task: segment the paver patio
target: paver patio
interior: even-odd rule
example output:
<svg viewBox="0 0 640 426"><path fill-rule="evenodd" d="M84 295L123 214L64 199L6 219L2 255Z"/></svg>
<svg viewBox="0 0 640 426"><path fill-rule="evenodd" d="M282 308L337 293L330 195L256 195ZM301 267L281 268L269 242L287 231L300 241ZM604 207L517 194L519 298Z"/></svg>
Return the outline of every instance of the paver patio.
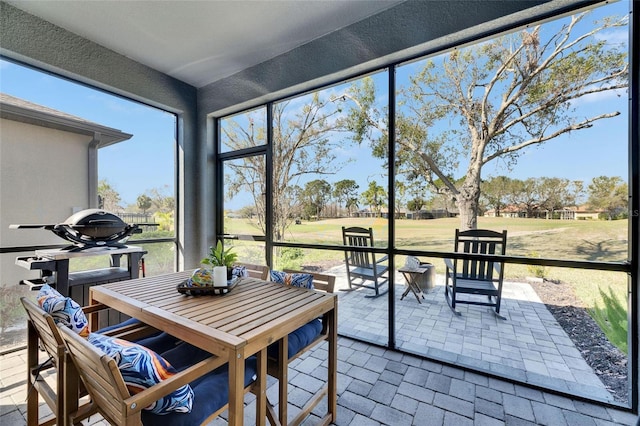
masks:
<svg viewBox="0 0 640 426"><path fill-rule="evenodd" d="M349 292L339 291L339 334L370 340L374 345L343 337L339 339L338 359L338 425L577 425L636 425L637 416L625 410L593 404L488 376L463 368L471 366L536 385L543 384L575 394L583 393L610 401L611 396L528 284L507 282L505 286L502 313L508 321L499 320L485 307L461 305L461 317L454 316L444 299L442 276L420 305L411 293L399 301L404 288L402 277L398 276L395 291L397 306L397 346L408 353L391 351L379 346L387 343L387 297L365 298L366 289ZM26 350L0 355L0 425L25 426L26 370ZM324 371L322 360L326 358L326 346L322 345L291 363L289 415L293 417L310 397ZM248 396L244 424L254 424L254 397ZM329 271L337 276L337 286L344 289L347 285L344 267L340 266ZM267 393L270 400L277 401L277 383L270 377ZM97 414L86 421L84 425L107 425ZM212 425L226 425L224 412ZM312 415L305 424L313 424L317 418ZM423 359L427 355L442 362Z"/></svg>
<svg viewBox="0 0 640 426"><path fill-rule="evenodd" d="M611 402L613 398L529 284L520 282L504 282L501 312L508 320L498 319L488 307L460 304L455 307L462 315L454 315L444 298L444 276L438 276L434 288L426 294L420 305L411 292L402 301L400 298L405 289L404 278L397 273L395 289L396 309L396 344L399 349L410 353L429 357L458 366L476 368L511 379ZM388 294L377 298L364 298L374 290L360 289L354 291L339 291L339 331L341 335L365 340L377 344L386 345L388 341ZM345 266L337 266L327 272L337 276L336 285L340 290L348 289Z"/></svg>

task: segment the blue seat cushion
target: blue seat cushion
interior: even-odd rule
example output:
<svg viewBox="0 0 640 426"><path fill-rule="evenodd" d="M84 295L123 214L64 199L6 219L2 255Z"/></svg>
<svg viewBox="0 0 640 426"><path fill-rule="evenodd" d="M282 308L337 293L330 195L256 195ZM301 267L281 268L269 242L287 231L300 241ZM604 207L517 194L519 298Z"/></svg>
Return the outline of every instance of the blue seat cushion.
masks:
<svg viewBox="0 0 640 426"><path fill-rule="evenodd" d="M288 359L294 356L319 336L322 330L322 323L320 319L315 319L294 331L288 335ZM279 354L278 345L277 342L270 345L267 350L269 358L277 358Z"/></svg>
<svg viewBox="0 0 640 426"><path fill-rule="evenodd" d="M143 323L139 320L134 318L129 318L129 319L117 324L111 325L97 330L97 333L99 333L103 334L118 328L133 325L141 324Z"/></svg>
<svg viewBox="0 0 640 426"><path fill-rule="evenodd" d="M159 354L161 354L174 348L180 341L180 340L166 333L159 331L145 338L133 341L150 349ZM105 327L97 331L97 333L103 334L121 327L126 327L126 326L142 324L140 320L133 318L131 318L118 324Z"/></svg>
<svg viewBox="0 0 640 426"><path fill-rule="evenodd" d="M62 296L57 290L46 284L39 290L37 297L37 301L39 305L43 310L51 315L56 324L61 324L72 330L81 336L86 338L89 334L89 322L80 305L71 298Z"/></svg>
<svg viewBox="0 0 640 426"><path fill-rule="evenodd" d="M170 334L163 332L159 333L134 342L138 344L146 347L160 354L165 353L173 349L177 346L183 342ZM179 369L172 365L177 371L181 371Z"/></svg>
<svg viewBox="0 0 640 426"><path fill-rule="evenodd" d="M173 426L184 426L199 425L213 413L228 403L229 395L229 385L228 363L195 380L189 384L194 393L191 413L171 413L164 415L157 415L147 411L142 411L142 421L144 425ZM196 347L183 342L161 355L169 362L179 371L183 370L192 365L211 356L211 354ZM257 370L256 356L247 358L245 365L245 387L256 380Z"/></svg>

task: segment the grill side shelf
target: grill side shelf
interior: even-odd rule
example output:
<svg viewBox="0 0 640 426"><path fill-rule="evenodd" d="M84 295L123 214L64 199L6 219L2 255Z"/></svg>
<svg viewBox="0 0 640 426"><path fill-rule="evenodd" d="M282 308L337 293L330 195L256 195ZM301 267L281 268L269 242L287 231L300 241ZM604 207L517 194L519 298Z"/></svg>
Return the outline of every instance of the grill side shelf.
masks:
<svg viewBox="0 0 640 426"><path fill-rule="evenodd" d="M48 270L53 271L57 270L56 265L56 261L51 259L29 256L24 257L17 257L15 264L29 270Z"/></svg>

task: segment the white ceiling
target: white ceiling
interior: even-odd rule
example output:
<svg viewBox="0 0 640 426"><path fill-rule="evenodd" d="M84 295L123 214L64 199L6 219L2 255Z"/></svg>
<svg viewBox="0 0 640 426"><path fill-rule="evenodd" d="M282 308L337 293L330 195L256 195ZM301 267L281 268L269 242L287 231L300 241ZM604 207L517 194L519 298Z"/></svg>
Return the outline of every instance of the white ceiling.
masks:
<svg viewBox="0 0 640 426"><path fill-rule="evenodd" d="M161 1L96 1L60 0L52 1L32 0L28 1L8 0L7 3L157 70L190 84L198 88L291 50L305 43L394 6L404 0L247 0Z"/></svg>

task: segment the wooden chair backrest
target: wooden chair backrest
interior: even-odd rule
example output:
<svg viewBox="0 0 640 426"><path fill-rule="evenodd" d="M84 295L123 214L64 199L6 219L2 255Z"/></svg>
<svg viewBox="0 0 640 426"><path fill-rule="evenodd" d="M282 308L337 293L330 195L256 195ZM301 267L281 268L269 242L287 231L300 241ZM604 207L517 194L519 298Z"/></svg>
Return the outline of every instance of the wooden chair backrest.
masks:
<svg viewBox="0 0 640 426"><path fill-rule="evenodd" d="M28 316L29 321L33 326L38 336L40 343L47 353L52 359L54 365L58 365L60 350L64 348L64 344L54 320L52 316L46 312L39 306L25 297L21 297L21 302Z"/></svg>
<svg viewBox="0 0 640 426"><path fill-rule="evenodd" d="M500 232L482 229L478 229L463 231L456 229L455 242L455 251L459 252L479 254L495 254L504 255L506 251L507 230ZM456 272L460 277L465 278L481 280L493 280L494 262L478 259L465 259L460 261L462 267L456 266Z"/></svg>
<svg viewBox="0 0 640 426"><path fill-rule="evenodd" d="M342 227L343 240L343 244L347 246L364 247L375 247L372 228L352 227ZM359 267L370 268L375 267L376 262L374 253L352 249L347 249L345 252L345 259L348 265L355 267Z"/></svg>
<svg viewBox="0 0 640 426"><path fill-rule="evenodd" d="M249 277L265 280L267 280L269 273L269 267L265 265L252 264L248 263L239 262L235 265L246 267Z"/></svg>
<svg viewBox="0 0 640 426"><path fill-rule="evenodd" d="M284 269L284 272L291 273L304 273L309 274L313 276L313 281L314 289L322 291L329 293L334 293L335 287L335 281L336 277L333 275L303 271L287 269Z"/></svg>
<svg viewBox="0 0 640 426"><path fill-rule="evenodd" d="M100 351L83 338L67 328L62 327L58 329L70 356L92 399L98 410L109 423L118 425L131 424L141 424L140 413L136 413L133 419L127 419L126 413L128 412L125 402L130 395L116 362L110 357Z"/></svg>

